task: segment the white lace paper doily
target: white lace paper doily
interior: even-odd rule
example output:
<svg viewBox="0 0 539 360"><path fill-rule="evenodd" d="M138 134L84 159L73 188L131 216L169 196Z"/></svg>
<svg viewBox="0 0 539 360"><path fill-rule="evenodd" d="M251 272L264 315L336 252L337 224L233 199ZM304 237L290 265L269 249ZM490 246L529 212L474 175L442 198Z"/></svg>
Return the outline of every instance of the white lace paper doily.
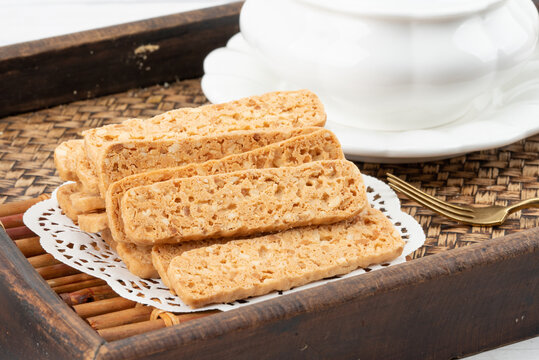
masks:
<svg viewBox="0 0 539 360"><path fill-rule="evenodd" d="M363 269L358 269L348 274L318 281L286 291L282 291L225 304L217 304L197 309L193 309L183 303L179 297L172 295L159 279L142 279L130 273L124 264L102 239L99 234L82 232L68 217L63 214L57 202L55 189L50 199L37 203L25 212L23 220L26 226L40 236L40 242L43 248L58 260L72 267L106 281L116 293L125 298L171 312L190 312L217 309L224 311L267 300L290 293L300 291L334 281L359 275L369 271L405 262L405 257L423 245L425 241L425 235L420 225L410 216L401 211L400 202L395 193L384 183L372 177L363 175L369 201L373 207L383 212L392 222L399 231L406 243L402 255L389 263L376 265Z"/></svg>

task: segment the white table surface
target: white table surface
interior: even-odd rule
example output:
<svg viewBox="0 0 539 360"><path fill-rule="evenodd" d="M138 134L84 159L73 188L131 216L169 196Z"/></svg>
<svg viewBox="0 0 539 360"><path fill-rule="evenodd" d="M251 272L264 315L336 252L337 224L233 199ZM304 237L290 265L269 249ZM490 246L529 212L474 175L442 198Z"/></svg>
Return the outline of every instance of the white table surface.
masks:
<svg viewBox="0 0 539 360"><path fill-rule="evenodd" d="M0 0L0 46L7 45L54 36L139 20L233 2L235 0L201 0L195 1L175 0L118 0L112 1L94 0ZM465 359L474 360L539 360L539 337L531 339L468 357Z"/></svg>

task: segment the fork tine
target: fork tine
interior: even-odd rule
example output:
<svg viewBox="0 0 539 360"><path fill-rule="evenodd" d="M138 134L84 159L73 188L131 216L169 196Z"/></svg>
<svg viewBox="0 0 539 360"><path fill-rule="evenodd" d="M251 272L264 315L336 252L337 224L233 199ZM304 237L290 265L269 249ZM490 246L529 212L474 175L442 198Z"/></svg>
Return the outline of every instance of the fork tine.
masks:
<svg viewBox="0 0 539 360"><path fill-rule="evenodd" d="M407 187L390 181L389 184L398 187L399 191L403 192L409 197L415 200L420 199L424 201L445 211L450 212L456 216L473 217L473 211L462 211L451 206L447 206L448 204L442 201L432 197L414 188L409 186Z"/></svg>
<svg viewBox="0 0 539 360"><path fill-rule="evenodd" d="M442 206L451 208L455 210L459 213L464 212L473 213L473 209L462 207L448 203L430 195L416 188L410 184L399 178L393 175L388 173L387 176L390 183L395 183L399 185L404 188L406 188L413 192L423 196L436 203Z"/></svg>
<svg viewBox="0 0 539 360"><path fill-rule="evenodd" d="M400 186L396 184L390 183L389 186L393 188L393 189L402 193L411 199L428 208L442 215L452 219L458 221L465 223L471 224L474 218L473 213L457 213L454 209L450 208L446 208L442 207L436 203L432 202L429 198L422 197L414 193L412 193L407 189Z"/></svg>

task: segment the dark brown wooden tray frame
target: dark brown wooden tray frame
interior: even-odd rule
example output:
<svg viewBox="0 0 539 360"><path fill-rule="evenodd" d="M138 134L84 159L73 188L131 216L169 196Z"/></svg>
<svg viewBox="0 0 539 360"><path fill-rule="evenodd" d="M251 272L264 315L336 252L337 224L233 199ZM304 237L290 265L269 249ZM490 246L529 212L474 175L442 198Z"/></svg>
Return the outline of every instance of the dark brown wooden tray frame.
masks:
<svg viewBox="0 0 539 360"><path fill-rule="evenodd" d="M68 102L124 91L128 89L201 76L203 60L210 51L225 44L231 36L239 31L238 19L241 2L233 4L135 22L8 46L0 48L0 117L17 113L39 109ZM154 51L139 51L150 44Z"/></svg>
<svg viewBox="0 0 539 360"><path fill-rule="evenodd" d="M534 336L539 332L539 228L523 232L414 260L410 262L239 309L117 341L106 342L58 297L27 261L4 231L0 230L0 331L0 358L159 359L270 359L296 358L413 359L451 359ZM241 3L224 6L2 48L0 54L0 116L160 82L200 76L202 60L209 50L222 45L236 30ZM157 44L166 51L156 52L147 71L128 61L135 47L146 44ZM76 78L71 75L80 67L91 70ZM91 49L98 49L101 55L94 57L83 56ZM75 95L72 88L84 89ZM69 58L59 68L58 62ZM14 92L7 97L7 88Z"/></svg>
<svg viewBox="0 0 539 360"><path fill-rule="evenodd" d="M4 232L0 232L0 302L2 309L0 316L4 335L0 340L2 354L12 358L151 359L244 359L281 358L452 359L537 335L539 320L539 279L539 228L414 260L406 263L254 305L125 339L107 343L58 297L31 266Z"/></svg>

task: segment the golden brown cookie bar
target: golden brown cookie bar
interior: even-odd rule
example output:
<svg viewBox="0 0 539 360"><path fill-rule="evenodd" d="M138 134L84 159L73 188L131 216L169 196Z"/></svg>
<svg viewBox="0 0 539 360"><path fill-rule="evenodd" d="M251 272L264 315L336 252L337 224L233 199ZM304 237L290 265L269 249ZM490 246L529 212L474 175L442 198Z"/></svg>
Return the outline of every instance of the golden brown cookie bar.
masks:
<svg viewBox="0 0 539 360"><path fill-rule="evenodd" d="M212 239L210 240L192 241L175 244L156 245L152 247L151 252L152 262L165 286L169 287L173 293L173 290L168 279L167 272L170 262L177 256L181 255L183 252L198 248L226 242L228 240L222 239Z"/></svg>
<svg viewBox="0 0 539 360"><path fill-rule="evenodd" d="M76 160L76 173L82 190L87 193L95 194L99 194L98 178L96 174L94 166L90 162L83 151Z"/></svg>
<svg viewBox="0 0 539 360"><path fill-rule="evenodd" d="M131 119L121 123L88 130L83 133L87 155L93 164L97 164L103 150L111 143L138 140L154 140L177 139L178 137L205 136L241 130L249 130L288 127L324 126L326 117L323 105L315 94L306 90L298 91L276 92L246 98L222 104L214 104L193 108L184 108L170 111L147 120Z"/></svg>
<svg viewBox="0 0 539 360"><path fill-rule="evenodd" d="M77 183L70 183L61 186L57 191L56 195L58 203L60 207L68 218L70 218L73 222L77 223L78 217L82 212L76 210L72 205L70 197L79 190L77 188Z"/></svg>
<svg viewBox="0 0 539 360"><path fill-rule="evenodd" d="M158 278L159 275L152 262L151 246L138 246L133 244L121 243L115 242L110 233L109 229L106 229L100 233L102 237L109 246L117 253L119 258L124 262L130 272L136 276L143 278Z"/></svg>
<svg viewBox="0 0 539 360"><path fill-rule="evenodd" d="M100 232L100 234L102 238L113 251L116 252L117 242L113 239L109 229L107 228Z"/></svg>
<svg viewBox="0 0 539 360"><path fill-rule="evenodd" d="M344 157L339 143L334 134L328 130L316 128L316 131L295 137L247 152L228 156L219 160L212 160L202 163L189 165L182 167L162 169L128 177L114 183L110 186L106 196L107 206L107 213L112 234L116 241L129 242L124 233L120 212L120 199L126 191L134 187L147 185L176 178L219 174L248 169L256 169L286 166L297 166L311 161L344 159Z"/></svg>
<svg viewBox="0 0 539 360"><path fill-rule="evenodd" d="M76 172L76 158L77 154L84 154L83 146L84 146L82 138L79 140L70 140L63 142L55 149L54 154L54 159L55 165L58 171L60 178L65 181L77 181L78 179Z"/></svg>
<svg viewBox="0 0 539 360"><path fill-rule="evenodd" d="M327 160L308 163L300 166L263 169L252 169L223 174L175 179L130 189L122 197L120 210L126 236L133 242L147 245L151 244L170 243L219 237L246 236L258 233L280 231L300 226L334 223L356 215L367 205L364 184L359 170L355 164L344 160Z"/></svg>
<svg viewBox="0 0 539 360"><path fill-rule="evenodd" d="M118 143L111 145L105 150L97 165L100 191L104 196L110 184L127 176L156 169L183 166L193 163L199 163L214 159L219 159L228 155L245 152L293 137L298 135L310 133L321 128L313 127L307 128L285 128L239 131L223 134L204 136L195 136L182 139L149 141L143 140Z"/></svg>
<svg viewBox="0 0 539 360"><path fill-rule="evenodd" d="M152 262L151 250L152 246L143 246L126 243L117 243L117 252L119 256L124 262L131 273L142 278L159 278L159 275Z"/></svg>
<svg viewBox="0 0 539 360"><path fill-rule="evenodd" d="M74 209L81 213L85 213L94 211L99 210L103 210L105 207L105 200L98 195L89 193L82 191L78 191L73 193L70 198L72 205Z"/></svg>
<svg viewBox="0 0 539 360"><path fill-rule="evenodd" d="M56 167L62 180L70 180L77 181L79 186L84 191L87 193L99 193L97 179L93 166L89 162L85 152L83 140L70 140L62 143L55 149L54 158Z"/></svg>
<svg viewBox="0 0 539 360"><path fill-rule="evenodd" d="M225 243L194 249L184 252L172 260L168 269L168 280L175 292L185 303L194 308L213 303L225 303L244 298L261 295L277 290L285 290L329 277L348 273L358 268L393 260L402 253L404 243L397 231L385 216L379 211L367 206L362 213L351 219L334 224L293 229L283 232L249 239L229 241Z"/></svg>
<svg viewBox="0 0 539 360"><path fill-rule="evenodd" d="M94 233L104 231L108 226L108 222L107 217L105 212L98 213L90 213L82 214L78 215L78 224L81 231Z"/></svg>

